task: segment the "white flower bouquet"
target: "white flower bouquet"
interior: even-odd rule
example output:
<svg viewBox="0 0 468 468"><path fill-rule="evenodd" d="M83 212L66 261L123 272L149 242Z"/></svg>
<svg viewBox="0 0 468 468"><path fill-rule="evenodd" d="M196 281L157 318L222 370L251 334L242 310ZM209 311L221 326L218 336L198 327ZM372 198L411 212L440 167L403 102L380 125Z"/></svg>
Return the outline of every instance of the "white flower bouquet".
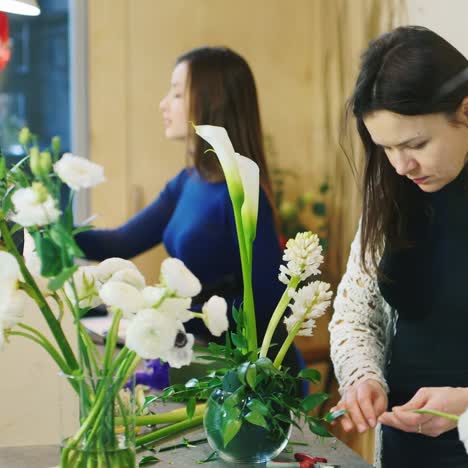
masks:
<svg viewBox="0 0 468 468"><path fill-rule="evenodd" d="M217 296L209 300L199 315L189 312L191 298L201 291L200 281L178 260L169 258L162 263L159 284L147 285L145 279L132 262L117 258L108 259L95 266L78 267L74 260L83 255L74 239L75 234L89 227L74 228L72 213L73 194L78 190L92 187L104 181L103 168L83 158L69 154L60 155L60 140L54 136L49 149L41 152L28 129L22 129L19 139L27 155L12 168L7 170L5 158L0 155L0 305L0 349L12 340L21 338L33 341L51 356L79 399L80 409L79 430L62 442L61 467L99 467L110 466L120 468L135 466L135 446L145 442L140 435L135 436L135 426L175 423L175 431L200 424L204 406L194 407L187 422L185 412L176 411L162 415L147 414L147 403L140 404L141 415L135 417L133 396L135 389L131 378L141 359L161 359L176 368L191 363L194 338L185 332L184 323L194 317L203 319L215 335L227 330L226 302ZM105 303L114 315L103 353L93 342L79 320L91 309L101 303ZM27 323L31 314L40 312L50 331L51 339ZM66 337L62 325L64 314L71 314L77 330L73 337ZM121 320L127 321L126 345L117 352L118 331ZM13 237L24 230L26 248L24 257Z"/></svg>

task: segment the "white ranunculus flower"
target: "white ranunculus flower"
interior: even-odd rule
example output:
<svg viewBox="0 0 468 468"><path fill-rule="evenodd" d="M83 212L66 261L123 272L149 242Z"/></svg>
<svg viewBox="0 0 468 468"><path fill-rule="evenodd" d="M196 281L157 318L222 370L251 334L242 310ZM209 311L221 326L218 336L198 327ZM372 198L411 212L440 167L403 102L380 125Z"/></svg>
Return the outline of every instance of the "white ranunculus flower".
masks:
<svg viewBox="0 0 468 468"><path fill-rule="evenodd" d="M5 330L13 327L21 320L24 315L25 308L30 305L30 302L33 302L25 292L21 290L11 289L4 287L0 287L0 295L1 299L0 304L0 350L3 349L5 339L4 334Z"/></svg>
<svg viewBox="0 0 468 468"><path fill-rule="evenodd" d="M138 270L136 266L131 261L116 257L112 257L103 261L97 265L97 279L102 283L106 282L116 273L121 270L131 269Z"/></svg>
<svg viewBox="0 0 468 468"><path fill-rule="evenodd" d="M0 284L3 285L8 286L8 288L15 288L18 280L20 279L21 275L19 264L13 255L9 253L4 251L0 251Z"/></svg>
<svg viewBox="0 0 468 468"><path fill-rule="evenodd" d="M183 323L193 318L193 313L188 310L191 305L191 298L179 298L169 297L164 300L156 309L157 311Z"/></svg>
<svg viewBox="0 0 468 468"><path fill-rule="evenodd" d="M458 422L458 428L459 438L463 443L468 454L468 409L459 417Z"/></svg>
<svg viewBox="0 0 468 468"><path fill-rule="evenodd" d="M145 279L141 272L134 268L125 268L114 273L108 281L120 281L128 284L134 287L139 290L143 290L145 287Z"/></svg>
<svg viewBox="0 0 468 468"><path fill-rule="evenodd" d="M37 191L32 188L22 188L15 191L12 197L15 212L11 217L12 220L24 227L39 226L47 225L56 221L62 213L57 209L55 201L50 194L46 194L43 198L39 195Z"/></svg>
<svg viewBox="0 0 468 468"><path fill-rule="evenodd" d="M176 258L166 258L161 265L161 283L177 296L186 298L195 296L201 292L201 284L197 277L186 267L182 261Z"/></svg>
<svg viewBox="0 0 468 468"><path fill-rule="evenodd" d="M103 302L107 305L122 310L124 318L132 318L139 311L145 308L145 302L142 293L134 287L124 282L112 281L113 282L108 282L101 287L99 294Z"/></svg>
<svg viewBox="0 0 468 468"><path fill-rule="evenodd" d="M183 332L179 330L179 333L176 338L175 345L167 352L162 356L162 359L168 362L171 367L176 368L180 368L187 365L191 364L193 356L194 335Z"/></svg>
<svg viewBox="0 0 468 468"><path fill-rule="evenodd" d="M105 181L104 172L103 167L84 158L70 153L65 153L54 165L54 170L61 180L67 184L72 189L77 191L83 188L91 188Z"/></svg>
<svg viewBox="0 0 468 468"><path fill-rule="evenodd" d="M144 309L139 311L135 318L130 323L126 332L126 345L129 349L135 351L142 359L155 359L166 355L174 345L179 328L176 320L169 319L164 315L159 313L154 309Z"/></svg>
<svg viewBox="0 0 468 468"><path fill-rule="evenodd" d="M227 317L227 303L225 299L221 297L217 296L212 296L204 305L202 309L203 315L204 315L203 319L207 327L211 333L215 336L219 336L228 329L229 323Z"/></svg>
<svg viewBox="0 0 468 468"><path fill-rule="evenodd" d="M145 301L147 307L153 307L159 304L167 292L167 289L163 287L151 286L147 286L141 291Z"/></svg>
<svg viewBox="0 0 468 468"><path fill-rule="evenodd" d="M96 307L102 303L102 301L98 294L101 284L97 279L97 273L98 271L96 266L82 266L73 274L73 279L80 308ZM64 286L64 291L69 300L74 303L76 299L74 291L70 281L67 281Z"/></svg>

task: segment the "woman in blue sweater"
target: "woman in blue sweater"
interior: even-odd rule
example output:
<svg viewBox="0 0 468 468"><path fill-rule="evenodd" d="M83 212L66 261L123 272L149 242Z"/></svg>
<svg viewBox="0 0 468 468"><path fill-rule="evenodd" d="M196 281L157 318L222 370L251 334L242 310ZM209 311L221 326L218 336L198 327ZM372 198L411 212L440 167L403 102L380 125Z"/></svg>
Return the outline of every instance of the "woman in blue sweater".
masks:
<svg viewBox="0 0 468 468"><path fill-rule="evenodd" d="M193 300L192 308L197 311L213 293L225 297L229 305L240 305L242 298L242 278L238 244L232 207L223 173L216 156L210 152L205 152L209 147L207 143L196 136L189 122L225 127L237 152L253 159L260 167L260 192L258 225L253 257L253 284L259 337L263 336L270 317L283 291L283 286L277 279L282 255L277 232L277 216L273 201L273 195L265 157L255 81L249 66L241 56L225 47L204 47L192 50L178 58L173 72L169 92L160 103L167 139L185 142L188 167L175 176L153 202L125 224L117 229L88 231L77 235L77 241L88 259L101 260L111 257L131 258L146 251L162 242L170 256L181 259L200 280L203 287L201 294ZM213 340L199 320L186 323L186 330L208 340ZM292 350L285 365L299 368L300 357L296 350ZM281 343L286 335L284 327L280 326L274 341ZM235 325L230 314L230 329Z"/></svg>

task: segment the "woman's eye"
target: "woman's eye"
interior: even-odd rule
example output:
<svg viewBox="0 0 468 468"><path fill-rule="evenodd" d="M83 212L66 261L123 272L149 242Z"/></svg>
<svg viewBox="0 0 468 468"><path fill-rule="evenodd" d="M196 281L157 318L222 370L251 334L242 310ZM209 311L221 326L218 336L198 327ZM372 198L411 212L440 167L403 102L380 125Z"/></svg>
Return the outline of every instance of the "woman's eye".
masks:
<svg viewBox="0 0 468 468"><path fill-rule="evenodd" d="M427 143L427 141L423 141L425 142L422 142L416 145L411 147L410 149L414 149L416 150L421 149L425 147Z"/></svg>

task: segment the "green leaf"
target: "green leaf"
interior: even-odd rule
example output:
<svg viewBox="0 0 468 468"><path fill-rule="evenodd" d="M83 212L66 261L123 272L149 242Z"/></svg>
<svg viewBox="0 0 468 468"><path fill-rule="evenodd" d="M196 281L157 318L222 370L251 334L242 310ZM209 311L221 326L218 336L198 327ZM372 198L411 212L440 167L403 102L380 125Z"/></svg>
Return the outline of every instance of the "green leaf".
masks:
<svg viewBox="0 0 468 468"><path fill-rule="evenodd" d="M195 378L192 378L185 383L185 387L188 388L192 388L198 386L199 382L199 380Z"/></svg>
<svg viewBox="0 0 468 468"><path fill-rule="evenodd" d="M90 230L94 228L93 227L92 225L84 225L86 226L81 226L76 228L72 230L72 235L74 236L82 232L85 232Z"/></svg>
<svg viewBox="0 0 468 468"><path fill-rule="evenodd" d="M298 377L302 378L309 381L313 383L319 383L321 380L321 375L319 371L315 369L309 368L308 369L304 369L299 372Z"/></svg>
<svg viewBox="0 0 468 468"><path fill-rule="evenodd" d="M246 349L247 347L247 342L244 336L236 334L237 333L231 333L231 338L234 344L237 348Z"/></svg>
<svg viewBox="0 0 468 468"><path fill-rule="evenodd" d="M149 407L152 403L158 399L158 396L154 395L149 395L145 397L144 406L143 404L143 409L145 409Z"/></svg>
<svg viewBox="0 0 468 468"><path fill-rule="evenodd" d="M309 418L307 422L308 422L309 428L311 432L317 435L324 437L331 437L332 435L320 422L320 421L315 418Z"/></svg>
<svg viewBox="0 0 468 468"><path fill-rule="evenodd" d="M248 401L247 406L251 411L258 413L264 416L267 416L270 412L267 406L259 400L257 399L250 399L252 400Z"/></svg>
<svg viewBox="0 0 468 468"><path fill-rule="evenodd" d="M342 416L348 412L344 409L342 410L332 412L328 412L322 419L328 423L330 423L334 421Z"/></svg>
<svg viewBox="0 0 468 468"><path fill-rule="evenodd" d="M238 367L237 372L237 376L241 383L245 385L246 383L246 375L250 364L249 362L245 362Z"/></svg>
<svg viewBox="0 0 468 468"><path fill-rule="evenodd" d="M328 399L329 395L325 393L315 393L307 396L301 403L301 407L305 412L309 411L318 406Z"/></svg>
<svg viewBox="0 0 468 468"><path fill-rule="evenodd" d="M269 431L269 427L263 415L258 412L254 411L252 411L247 414L243 417L250 423L264 428Z"/></svg>
<svg viewBox="0 0 468 468"><path fill-rule="evenodd" d="M210 462L218 460L218 455L216 451L215 451L211 453L206 459L200 460L197 461L197 464L201 464Z"/></svg>
<svg viewBox="0 0 468 468"><path fill-rule="evenodd" d="M67 231L65 227L62 224L58 223L54 224L50 230L50 235L53 241L59 246L64 247L68 255L73 256L83 257L85 255L82 251L78 246L71 233Z"/></svg>
<svg viewBox="0 0 468 468"><path fill-rule="evenodd" d="M255 389L257 376L257 372L255 364L250 364L248 367L245 375L247 383L254 391Z"/></svg>
<svg viewBox="0 0 468 468"><path fill-rule="evenodd" d="M144 466L156 464L160 462L161 460L156 457L152 455L148 455L150 456L145 456L141 459L139 463L139 467Z"/></svg>
<svg viewBox="0 0 468 468"><path fill-rule="evenodd" d="M243 420L240 417L240 411L236 408L232 408L232 412L226 415L226 416L223 420L222 426L223 438L223 442L225 448L229 443L236 435L239 431L242 425Z"/></svg>
<svg viewBox="0 0 468 468"><path fill-rule="evenodd" d="M33 238L35 242L36 251L41 261L41 275L45 277L53 277L58 275L62 270L61 253L59 248L56 244L46 237L44 237L38 231L33 234Z"/></svg>
<svg viewBox="0 0 468 468"><path fill-rule="evenodd" d="M78 270L78 265L73 266L65 269L58 275L54 278L49 281L48 284L48 288L52 291L56 291L56 290L61 288L68 279L72 277L74 273Z"/></svg>
<svg viewBox="0 0 468 468"><path fill-rule="evenodd" d="M195 398L191 398L187 401L186 406L186 412L189 419L192 419L195 412L196 406L196 400Z"/></svg>

